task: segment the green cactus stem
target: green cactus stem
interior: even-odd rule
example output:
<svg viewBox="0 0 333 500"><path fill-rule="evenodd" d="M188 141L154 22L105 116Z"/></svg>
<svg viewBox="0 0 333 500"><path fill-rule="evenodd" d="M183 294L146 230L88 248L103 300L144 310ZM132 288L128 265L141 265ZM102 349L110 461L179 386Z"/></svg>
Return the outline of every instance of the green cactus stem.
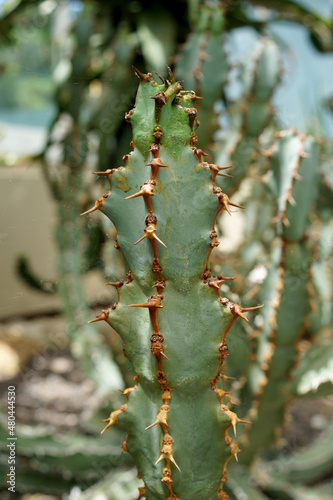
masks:
<svg viewBox="0 0 333 500"><path fill-rule="evenodd" d="M119 301L92 321L105 320L118 332L124 343L125 353L135 369L135 385L125 390L126 403L107 418L105 430L116 423L128 433L122 447L134 457L145 486L147 500L177 499L186 500L220 500L228 498L222 487L227 478L226 464L240 450L227 431L231 426L236 434L236 423L245 423L226 405L230 396L223 386L227 378L221 371L223 362L228 355L226 337L238 317L246 318L243 313L254 308L243 308L220 295L219 286L230 278L212 275L209 265L211 250L218 245L215 223L218 215L223 209L230 213L229 205L237 207L215 183L216 175L223 175L222 168L204 161L205 153L196 147L196 94L183 90L170 71L162 86L158 85L149 74L142 74L135 68L140 84L134 109L127 114L133 131L132 152L124 156L124 166L104 171L111 187L88 212L100 210L110 218L117 228L117 242L130 268L126 281L114 284L119 292Z"/></svg>
<svg viewBox="0 0 333 500"><path fill-rule="evenodd" d="M197 92L203 100L198 103L201 125L199 143L201 147L206 147L213 139L213 135L218 126L217 115L214 110L214 106L217 100L223 98L224 87L227 82L229 67L224 41L225 22L224 13L224 7L216 3L215 5L205 1L195 14L193 29L177 58L177 62L175 71L177 76L187 88L191 88Z"/></svg>
<svg viewBox="0 0 333 500"><path fill-rule="evenodd" d="M216 161L220 164L227 164L231 162L233 166L233 177L224 180L223 185L229 193L233 193L245 176L248 168L257 158L260 149L258 139L263 130L268 126L274 115L272 105L270 101L273 93L280 80L281 70L281 63L279 49L274 41L268 38L259 41L252 56L243 63L240 74L240 81L243 87L243 94L240 99L230 105L229 109L230 121L230 126L217 145Z"/></svg>
<svg viewBox="0 0 333 500"><path fill-rule="evenodd" d="M260 296L265 302L266 306L263 312L263 326L258 333L257 348L257 360L250 368L249 376L251 385L256 388L257 397L248 415L253 423L244 440L244 451L241 460L248 465L258 451L273 441L275 436L275 429L284 423L284 410L292 395L291 373L299 357L297 343L304 331L306 320L311 311L311 294L309 286L311 275L312 249L306 234L312 207L318 191L319 181L318 156L319 150L318 146L312 137L307 137L291 129L280 133L270 152L272 167L272 173L269 183L277 203L277 214L274 221L276 225L276 238L272 246L271 263Z"/></svg>

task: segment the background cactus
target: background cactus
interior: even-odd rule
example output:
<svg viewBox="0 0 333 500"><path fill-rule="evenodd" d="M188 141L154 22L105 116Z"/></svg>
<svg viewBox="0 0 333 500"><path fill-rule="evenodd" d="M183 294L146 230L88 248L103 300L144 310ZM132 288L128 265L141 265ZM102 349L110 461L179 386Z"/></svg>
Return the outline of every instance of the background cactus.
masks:
<svg viewBox="0 0 333 500"><path fill-rule="evenodd" d="M332 170L330 148L320 132L315 139L295 130L280 131L279 115L272 106L274 90L281 81L283 58L275 40L261 34L273 19L282 18L300 22L306 13L310 17L309 32L320 50L332 50L329 22L293 2L251 2L250 8L234 2L219 4L189 2L189 11L165 6L160 13L148 1L139 15L129 6L86 1L84 10L68 24L68 37L75 43L57 46L54 60L57 77L56 112L43 158L44 175L59 206L58 246L63 307L68 316L74 351L81 356L83 366L105 392L109 387L112 405L106 428L117 422L121 430L114 428L101 437L110 443L111 461L103 470L104 481L82 495L82 499L103 493L111 498L132 498L136 485L132 456L146 485L146 498L224 498L226 493L232 498L330 498L332 485L312 485L329 473L332 455L322 441L288 459L291 467L285 466L282 446L276 441L276 431L285 423L291 398L307 399L332 394L332 279ZM98 478L84 447L92 447L91 440L76 448L76 436L63 443L72 459L58 467L55 481L54 456L61 461L62 449L54 446L53 440L27 434L22 451L22 464L34 463L34 474L29 481L24 474L19 488L40 488L44 477L52 478L48 491L65 491L76 483L86 490L85 477ZM100 323L84 326L89 309L81 287L82 274L97 266L114 286L114 304L96 319L106 319L122 336L120 343L112 333L112 357L97 329ZM229 358L223 363L223 373L237 378L217 382L218 369L224 353L217 348L235 316L232 312L235 302L251 308L263 303L265 307L249 315L250 322L237 320L228 334ZM236 64L229 42L239 27L251 26L258 34L258 44L251 54ZM103 182L109 190L93 207L102 210L116 226L119 245L128 263L123 263L120 252L102 235L114 233L107 218L77 216L91 205ZM214 247L218 239L226 240L221 219L229 207L238 234L244 229L239 245ZM135 82L130 65L140 67L142 80L134 111L127 112L135 95ZM11 23L22 6L38 2L18 2L3 24L2 36L10 35ZM228 462L228 481L220 489L225 462L240 446L239 465ZM94 464L107 460L103 441L91 452ZM70 125L61 139L54 133L64 116L70 115ZM170 74L165 80L165 64L174 63L175 76L186 90L182 92ZM132 127L134 151L122 159L132 137L123 119L124 112ZM105 377L115 373L114 357L118 359L125 382ZM159 85L143 74L154 69L163 74ZM53 147L61 150L61 168L50 161ZM121 440L130 453L116 457L115 445ZM230 427L238 418L253 424L237 426L237 442ZM102 172L94 186L91 181L91 171ZM101 427L95 422L85 431L97 433ZM119 356L123 342L133 370L128 360ZM228 205L227 194L234 204L247 207L245 211ZM111 389L124 390L121 402ZM195 145L197 123L195 107L201 123ZM265 22L260 14L259 4L266 8ZM118 464L126 469L109 473ZM183 44L172 61L178 42ZM219 172L216 165L233 169ZM141 196L124 200L139 192ZM267 275L263 281L256 274ZM114 487L119 479L119 493ZM60 482L65 467L67 474Z"/></svg>

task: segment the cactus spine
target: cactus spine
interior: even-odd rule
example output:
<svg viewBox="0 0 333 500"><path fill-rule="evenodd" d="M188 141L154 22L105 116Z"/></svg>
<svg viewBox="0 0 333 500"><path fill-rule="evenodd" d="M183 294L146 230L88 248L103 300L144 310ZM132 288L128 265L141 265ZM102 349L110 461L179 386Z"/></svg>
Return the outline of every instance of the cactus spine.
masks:
<svg viewBox="0 0 333 500"><path fill-rule="evenodd" d="M234 322L248 310L220 296L219 286L229 278L213 276L209 267L209 257L214 247L218 245L215 222L222 209L230 213L230 206L236 206L215 183L216 175L223 175L223 168L205 161L205 153L196 147L196 93L183 90L172 74L159 85L147 74L134 70L141 81L135 106L127 115L133 131L132 152L124 156L124 166L102 172L110 181L110 190L99 199L90 211L99 209L110 218L117 228L117 242L130 268L127 280L114 283L119 293L119 301L92 321L106 320L123 338L125 352L135 370L135 385L125 390L126 402L120 409L111 413L104 430L117 423L129 433L123 446L134 458L145 484L145 495L148 500L177 499L185 500L227 498L222 485L227 480L225 465L233 455L237 458L238 446L227 432L231 426L236 434L236 423L242 422L226 403L229 396L223 385L226 378L221 371L223 362L227 356L226 336Z"/></svg>

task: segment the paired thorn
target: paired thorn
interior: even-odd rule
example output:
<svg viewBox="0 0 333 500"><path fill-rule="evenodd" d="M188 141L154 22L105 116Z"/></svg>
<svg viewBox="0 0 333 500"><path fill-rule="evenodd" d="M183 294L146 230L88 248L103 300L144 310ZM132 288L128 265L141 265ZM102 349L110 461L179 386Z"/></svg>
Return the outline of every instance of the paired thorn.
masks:
<svg viewBox="0 0 333 500"><path fill-rule="evenodd" d="M116 307L112 308L111 306L111 308L104 310L102 310L102 313L95 318L89 321L88 320L88 324L100 321L104 321L108 322L109 314L111 310L115 308Z"/></svg>
<svg viewBox="0 0 333 500"><path fill-rule="evenodd" d="M232 176L228 174L222 173L221 172L222 170L226 170L232 168L232 166L229 166L221 167L215 164L211 164L207 162L203 162L202 165L205 168L209 169L211 173L211 181L213 185L215 182L216 176L222 176L231 178Z"/></svg>
<svg viewBox="0 0 333 500"><path fill-rule="evenodd" d="M193 91L189 91L191 92L187 92L187 94L190 94L190 98L194 103L197 100L202 100L205 98L195 95L197 94Z"/></svg>
<svg viewBox="0 0 333 500"><path fill-rule="evenodd" d="M223 274L218 277L219 279L207 281L208 285L215 290L216 293L219 298L220 298L220 285L228 281L233 280L236 278L234 277L224 277Z"/></svg>
<svg viewBox="0 0 333 500"><path fill-rule="evenodd" d="M125 404L121 406L119 410L113 411L108 418L101 421L102 422L109 422L101 432L102 435L107 429L113 425L118 425L118 417L121 413L125 412L127 408L127 404Z"/></svg>
<svg viewBox="0 0 333 500"><path fill-rule="evenodd" d="M155 464L156 465L163 459L171 461L176 467L179 471L180 473L181 471L175 460L173 456L174 452L173 451L172 446L174 442L174 439L166 432L163 438L162 439L162 448L160 457L158 459Z"/></svg>
<svg viewBox="0 0 333 500"><path fill-rule="evenodd" d="M239 447L237 443L232 442L229 446L230 446L231 451L231 455L235 457L236 461L238 462L238 452L239 454L242 450Z"/></svg>
<svg viewBox="0 0 333 500"><path fill-rule="evenodd" d="M164 459L169 459L176 467L179 471L181 474L181 471L175 460L171 454L169 453L161 453L160 457L159 458L155 463L156 466L160 461L162 461Z"/></svg>
<svg viewBox="0 0 333 500"><path fill-rule="evenodd" d="M120 390L120 392L124 395L125 395L127 401L128 399L128 397L131 392L137 389L138 386L136 384L135 386L127 388L124 390Z"/></svg>
<svg viewBox="0 0 333 500"><path fill-rule="evenodd" d="M230 201L229 197L224 193L223 193L219 195L219 204L221 205L222 209L224 209L229 213L227 214L231 215L231 212L229 208L229 205L235 207L243 209L245 209L246 208L235 203Z"/></svg>
<svg viewBox="0 0 333 500"><path fill-rule="evenodd" d="M245 308L237 304L232 304L229 308L234 316L234 314L241 317L247 321L249 321L247 317L242 313L245 312L246 312L259 309L263 307L265 305L264 304L257 306Z"/></svg>
<svg viewBox="0 0 333 500"><path fill-rule="evenodd" d="M148 183L141 186L139 191L136 193L132 195L125 198L123 199L126 200L133 199L138 197L143 196L144 198L148 196L155 196L156 194L154 188L154 186L150 183Z"/></svg>
<svg viewBox="0 0 333 500"><path fill-rule="evenodd" d="M168 247L160 240L156 234L156 227L154 224L150 224L145 228L144 232L145 232L144 236L140 238L137 242L134 243L135 246L146 238L150 239L151 240L155 240L160 243L160 244L166 248Z"/></svg>
<svg viewBox="0 0 333 500"><path fill-rule="evenodd" d="M155 463L156 466L160 461L162 461L164 459L169 459L175 466L179 471L181 474L181 471L175 460L170 452L166 453L161 453L161 454L159 458Z"/></svg>
<svg viewBox="0 0 333 500"><path fill-rule="evenodd" d="M158 314L158 309L165 307L161 305L161 301L164 297L162 296L155 295L148 299L146 303L140 304L130 304L125 307L139 307L148 308L151 321L153 329L153 336L157 338L151 338L152 342L155 340L158 344L163 343L163 336L159 333Z"/></svg>
<svg viewBox="0 0 333 500"><path fill-rule="evenodd" d="M137 304L131 304L124 307L136 307L153 308L151 309L158 308L163 308L164 306L165 305L161 305L160 300L155 296L151 297L153 298L147 299L149 300L145 303Z"/></svg>
<svg viewBox="0 0 333 500"><path fill-rule="evenodd" d="M154 423L144 429L147 430L155 426L156 425L161 425L163 428L163 426L170 427L168 423L167 422L167 413L169 412L170 408L168 405L162 405Z"/></svg>
<svg viewBox="0 0 333 500"><path fill-rule="evenodd" d="M102 210L102 208L106 200L111 193L111 191L107 191L102 197L97 200L96 201L94 206L88 210L80 214L81 216L89 214L97 210Z"/></svg>
<svg viewBox="0 0 333 500"><path fill-rule="evenodd" d="M264 306L263 304L258 306L246 308L244 308L239 305L235 303L232 303L228 298L224 297L220 299L220 303L224 306L228 306L232 314L232 317L229 323L225 329L223 334L222 341L222 346L226 341L226 337L231 328L239 316L240 317L241 317L247 321L249 321L247 317L243 314L243 312L247 312L249 311L256 310L263 307Z"/></svg>
<svg viewBox="0 0 333 500"><path fill-rule="evenodd" d="M238 423L251 424L251 422L244 420L238 418L237 414L231 411L227 405L221 404L221 410L228 416L230 424L233 428L235 436L236 436L236 424Z"/></svg>
<svg viewBox="0 0 333 500"><path fill-rule="evenodd" d="M168 168L168 165L163 164L162 160L160 158L156 157L155 157L145 166L158 167L164 167Z"/></svg>
<svg viewBox="0 0 333 500"><path fill-rule="evenodd" d="M210 155L206 153L202 150L198 148L194 147L192 147L193 152L197 159L200 164L202 164L202 157L204 156L208 156Z"/></svg>

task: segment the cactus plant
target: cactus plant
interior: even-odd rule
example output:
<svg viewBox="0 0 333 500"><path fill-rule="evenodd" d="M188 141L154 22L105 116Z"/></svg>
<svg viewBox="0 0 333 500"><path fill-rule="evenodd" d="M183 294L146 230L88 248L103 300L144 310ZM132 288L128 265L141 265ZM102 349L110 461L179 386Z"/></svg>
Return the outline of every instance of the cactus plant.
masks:
<svg viewBox="0 0 333 500"><path fill-rule="evenodd" d="M331 336L332 288L331 284L332 180L329 151L321 168L322 182L318 188L322 146L293 130L278 133L270 149L274 129L278 129L278 118L270 102L281 75L280 52L273 40L261 37L254 52L238 66L242 93L234 103L228 42L238 26L252 26L261 34L266 22L256 5L265 5L265 19L283 18L299 22L306 13L312 36L324 51L332 47L329 23L292 1L214 2L189 0L188 21L192 30L175 60L175 75L205 100L199 100L194 92L182 90L170 74L159 86L149 76L136 71L141 81L135 108L125 115L133 130L133 152L124 156L124 167L114 168L130 132L122 124L122 116L132 99L134 78L128 78L131 63L146 69L159 69L187 33L186 8L173 12L168 5L163 6L164 17L147 2L140 3L144 10L136 17L134 4L86 1L81 14L72 22L73 53L65 52L66 67L73 66L58 88L56 121L67 111L74 125L57 145L64 151L62 176L54 176L49 163L44 164L44 174L59 204L60 221L58 239L62 265L62 294L72 329L72 340L90 366L112 357L98 340L97 332L76 328L86 317L85 300L80 289L82 248L75 236L91 230L90 220L77 222L78 211L87 208L93 190L86 172L90 141L98 146L94 169L100 172L99 186L107 177L111 188L93 207L105 213L117 228L119 246L130 269L125 281L110 273L119 300L95 319L108 321L119 333L136 374L133 386L124 390L124 406L113 408L105 427L117 424L129 434L123 445L137 462L147 498L237 498L310 498L298 489L311 467L317 480L326 473L332 454L316 468L313 461L299 459L299 479L292 474L268 475L267 484L249 470L260 456L276 464L279 458L277 446L267 455L267 448L276 442L276 431L285 421L290 400L294 397L309 398L332 393ZM243 245L222 261L214 252L220 227L219 216L231 209L229 197L246 207ZM236 305L241 300L247 305L266 304L250 324L234 320L245 311ZM237 426L243 468L233 468L232 455L237 455L238 445L231 438L236 421L252 421L252 425ZM252 287L247 276L256 265L265 266L268 274L262 286ZM94 377L111 389L110 363ZM176 17L165 39L162 34L167 19ZM222 109L223 129L213 138L221 119L217 112ZM201 124L196 142L196 104ZM53 460L45 454L43 466L52 468ZM233 405L237 396L241 402L237 418ZM89 470L89 459L85 454L82 474ZM101 491L110 486L110 477L106 475ZM215 164L234 167L230 172L221 170ZM230 357L226 358L225 338L227 333ZM227 375L237 376L241 381L228 382ZM231 282L219 272L238 277ZM227 460L229 480L224 484ZM213 155L209 163L204 153L208 151ZM95 247L88 235L88 250Z"/></svg>
<svg viewBox="0 0 333 500"><path fill-rule="evenodd" d="M236 423L243 422L228 406L229 393L224 386L226 377L221 367L228 354L226 340L227 334L238 317L246 318L243 313L255 308L244 308L220 295L219 286L231 278L211 274L209 257L214 247L218 246L215 222L222 209L231 214L230 207L244 208L231 201L215 182L217 176L223 176L225 167L206 162L204 152L196 147L197 112L194 104L199 97L192 91L184 91L171 72L160 86L150 76L134 70L141 81L135 106L127 115L133 130L132 152L124 156L125 166L101 172L110 181L110 188L87 213L99 209L113 221L117 229L117 242L130 268L126 280L113 283L119 292L119 301L92 321L106 320L123 338L126 355L134 366L136 385L124 391L127 403L109 415L105 429L117 423L129 433L123 448L133 455L145 484L146 499L180 498L184 500L227 498L222 486L227 478L225 467L231 456L237 457L238 447L228 432L231 426L236 434Z"/></svg>
<svg viewBox="0 0 333 500"><path fill-rule="evenodd" d="M304 330L305 321L310 311L310 293L309 286L311 262L311 247L305 237L308 220L309 210L316 198L319 182L318 155L318 146L313 139L290 130L281 133L269 152L273 166L271 182L277 204L276 229L277 236L272 245L271 265L261 291L267 302L263 315L263 326L258 336L257 363L253 363L249 375L253 386L257 385L256 392L261 404L254 405L251 414L253 423L249 432L246 449L242 457L245 464L251 462L256 451L274 439L275 428L283 424L285 404L290 400L291 384L289 375L298 357L296 342Z"/></svg>

